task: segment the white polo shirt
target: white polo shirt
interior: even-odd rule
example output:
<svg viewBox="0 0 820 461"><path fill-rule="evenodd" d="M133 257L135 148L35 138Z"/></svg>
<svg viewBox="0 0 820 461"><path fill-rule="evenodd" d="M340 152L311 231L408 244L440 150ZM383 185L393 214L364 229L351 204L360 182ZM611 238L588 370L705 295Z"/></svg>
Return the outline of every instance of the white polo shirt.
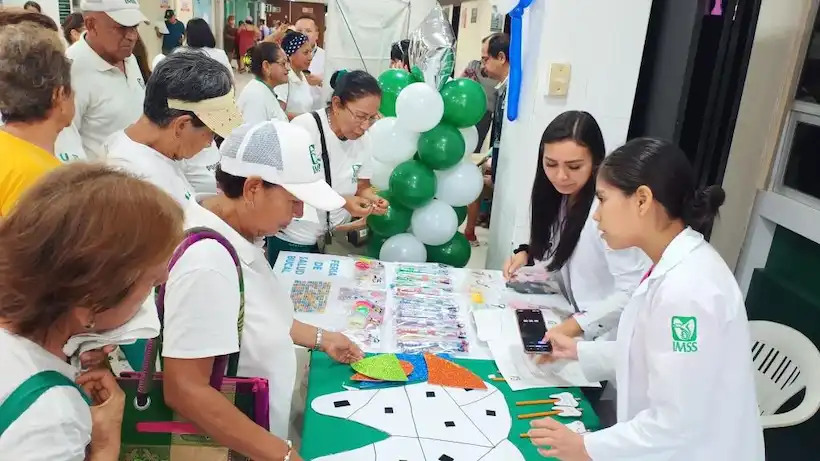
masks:
<svg viewBox="0 0 820 461"><path fill-rule="evenodd" d="M164 330L162 353L164 357L183 359L206 358L240 352L238 374L244 377L259 377L268 379L270 384L270 429L273 434L285 440L288 436L291 401L296 373L296 358L290 332L293 322L293 307L289 294L276 278L266 258L262 247L247 240L215 214L192 201L186 209L186 228L207 227L223 235L235 248L240 259L245 286L245 309L243 333L240 341L237 324L240 300L238 276L235 265L226 249L212 239L198 242L188 249L171 269L166 288Z"/></svg>
<svg viewBox="0 0 820 461"><path fill-rule="evenodd" d="M136 59L133 55L125 59L125 74L104 60L92 50L84 36L66 50L66 56L72 60L71 72L72 86L75 93L75 113L74 124L82 140L83 148L89 160L103 160L103 143L112 133L124 129L139 119L142 114L145 91L145 84Z"/></svg>
<svg viewBox="0 0 820 461"><path fill-rule="evenodd" d="M60 132L55 142L55 155L62 163L69 163L79 161L86 161L88 159L82 144L82 140L74 125L72 124Z"/></svg>
<svg viewBox="0 0 820 461"><path fill-rule="evenodd" d="M53 460L70 461L84 461L86 446L90 443L92 421L89 407L77 389L63 386L50 389L43 394L8 428L0 439L0 453L5 460L49 461ZM28 378L42 371L54 370L73 380L78 370L29 340L12 334L4 329L0 329L0 361L3 365L3 371L0 375L0 405L7 396Z"/></svg>
<svg viewBox="0 0 820 461"><path fill-rule="evenodd" d="M280 104L277 96L274 92L268 85L256 78L248 82L240 94L237 100L237 106L242 114L245 123L255 124L271 120L279 120L284 122L288 122L287 116Z"/></svg>
<svg viewBox="0 0 820 461"><path fill-rule="evenodd" d="M189 184L191 185L196 194L197 199L204 198L210 196L216 195L218 191L215 178L215 171L221 159L221 156L215 142L212 145L204 149L192 158L179 161L179 166Z"/></svg>
<svg viewBox="0 0 820 461"><path fill-rule="evenodd" d="M360 139L341 141L330 128L325 110L318 111L325 136L330 164L332 188L342 196L352 196L358 191L358 179L370 179L372 175L371 159L372 155L371 143L367 131ZM318 224L316 219L295 219L276 236L282 239L294 243L304 245L313 245L325 231L327 221L325 213L316 211L319 215ZM321 158L322 152L320 133L312 113L307 113L294 118L291 123L304 128L310 134L318 154ZM331 226L335 227L350 220L351 216L347 210L341 208L330 212L330 218ZM323 174L324 176L324 165L322 165Z"/></svg>
<svg viewBox="0 0 820 461"><path fill-rule="evenodd" d="M274 88L275 93L279 100L287 103L287 113L303 114L319 108L320 106L315 98L312 88L304 76L304 74L300 77L291 69L288 75L288 83L279 85Z"/></svg>
<svg viewBox="0 0 820 461"><path fill-rule="evenodd" d="M325 58L326 54L325 50L318 46L314 47L314 53L309 70L311 74L319 76L324 76L325 66Z"/></svg>
<svg viewBox="0 0 820 461"><path fill-rule="evenodd" d="M184 206L188 201L195 197L195 191L186 178L180 164L148 146L134 141L123 131L118 131L110 136L103 145L106 163L123 169L155 185L170 195L179 203Z"/></svg>

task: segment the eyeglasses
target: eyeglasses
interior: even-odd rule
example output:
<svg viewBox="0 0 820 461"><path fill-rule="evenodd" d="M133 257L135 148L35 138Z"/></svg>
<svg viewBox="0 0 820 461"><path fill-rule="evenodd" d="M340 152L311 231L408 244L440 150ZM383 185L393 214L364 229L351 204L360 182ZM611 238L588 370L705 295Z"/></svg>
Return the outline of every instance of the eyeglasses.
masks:
<svg viewBox="0 0 820 461"><path fill-rule="evenodd" d="M378 114L370 116L369 115L361 114L354 113L349 107L344 108L351 114L355 121L361 124L368 123L370 126L382 117Z"/></svg>

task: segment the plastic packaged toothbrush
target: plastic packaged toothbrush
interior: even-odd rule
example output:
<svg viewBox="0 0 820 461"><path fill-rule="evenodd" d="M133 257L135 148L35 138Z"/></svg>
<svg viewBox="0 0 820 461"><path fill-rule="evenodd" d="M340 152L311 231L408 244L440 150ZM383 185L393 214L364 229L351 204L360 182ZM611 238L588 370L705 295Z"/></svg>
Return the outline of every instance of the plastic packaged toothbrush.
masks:
<svg viewBox="0 0 820 461"><path fill-rule="evenodd" d="M398 286L394 288L396 296L404 297L416 295L429 296L446 296L451 294L453 290L452 287L440 288L434 287L414 286L416 287L404 286Z"/></svg>

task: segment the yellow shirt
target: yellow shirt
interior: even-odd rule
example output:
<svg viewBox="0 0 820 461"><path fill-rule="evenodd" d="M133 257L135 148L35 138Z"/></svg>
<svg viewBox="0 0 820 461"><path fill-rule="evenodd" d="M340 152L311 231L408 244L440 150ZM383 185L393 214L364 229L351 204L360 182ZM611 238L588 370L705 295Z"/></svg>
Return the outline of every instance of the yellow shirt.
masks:
<svg viewBox="0 0 820 461"><path fill-rule="evenodd" d="M16 137L0 129L0 216L8 215L11 209L22 194L42 176L56 167L61 165L60 161L50 153L37 146Z"/></svg>

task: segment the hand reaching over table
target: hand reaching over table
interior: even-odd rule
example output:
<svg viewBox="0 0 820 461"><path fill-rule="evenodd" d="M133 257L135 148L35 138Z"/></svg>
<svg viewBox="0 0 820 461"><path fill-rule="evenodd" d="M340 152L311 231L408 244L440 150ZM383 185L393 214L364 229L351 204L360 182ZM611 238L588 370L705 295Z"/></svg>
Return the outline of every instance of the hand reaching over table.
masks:
<svg viewBox="0 0 820 461"><path fill-rule="evenodd" d="M546 447L537 449L540 455L549 458L554 458L564 461L591 461L591 459L586 451L582 435L572 431L563 424L551 418L547 417L542 419L532 421L530 430L528 433L532 444L538 447Z"/></svg>
<svg viewBox="0 0 820 461"><path fill-rule="evenodd" d="M365 357L361 349L346 336L344 334L336 332L325 332L322 340L321 349L337 362L348 364L358 361Z"/></svg>

